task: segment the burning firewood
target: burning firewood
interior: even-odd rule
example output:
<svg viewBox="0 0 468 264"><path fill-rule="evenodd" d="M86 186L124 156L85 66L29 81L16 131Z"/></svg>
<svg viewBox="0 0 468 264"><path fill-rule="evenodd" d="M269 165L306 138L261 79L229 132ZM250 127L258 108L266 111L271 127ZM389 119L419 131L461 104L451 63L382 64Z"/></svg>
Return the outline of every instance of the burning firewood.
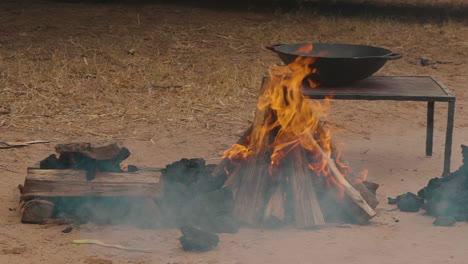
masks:
<svg viewBox="0 0 468 264"><path fill-rule="evenodd" d="M310 58L299 58L287 67L276 67L271 71L270 78L263 81L258 100L254 122L237 143L225 152L224 159L214 171L214 175L227 174L228 178L224 186L231 189L235 196L234 214L241 222L251 225L257 225L263 222L285 223L293 220L297 227L304 228L325 224L325 218L320 203L323 199L325 191L318 188L327 188L326 192L333 193L336 203L342 204L341 208L357 223L366 223L376 214L374 209L378 202L373 192L359 179L350 170L341 160L339 152L331 141L330 132L321 125L320 118L325 116L326 106L316 101L309 100L302 95L302 86L307 85L316 85L306 78L315 73ZM322 196L318 197L318 190ZM321 182L326 184L315 185Z"/></svg>

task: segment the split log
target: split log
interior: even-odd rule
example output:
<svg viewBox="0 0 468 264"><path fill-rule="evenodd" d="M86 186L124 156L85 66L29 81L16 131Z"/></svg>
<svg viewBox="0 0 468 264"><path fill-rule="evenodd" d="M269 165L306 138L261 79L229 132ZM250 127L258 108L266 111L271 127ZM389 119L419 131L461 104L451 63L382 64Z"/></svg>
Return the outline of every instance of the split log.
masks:
<svg viewBox="0 0 468 264"><path fill-rule="evenodd" d="M158 198L162 196L163 192L163 185L160 181L161 177L161 172L148 171L126 172L122 173L100 172L96 173L96 178L92 181L87 181L86 176L86 171L82 170L45 170L32 167L28 170L24 185L21 190L21 199L25 200L37 197L56 197L79 196L96 196L100 197L107 196L142 196Z"/></svg>
<svg viewBox="0 0 468 264"><path fill-rule="evenodd" d="M41 223L46 220L52 218L54 207L54 203L48 200L42 199L33 199L26 201L22 201L20 205L21 211L21 221L24 223Z"/></svg>
<svg viewBox="0 0 468 264"><path fill-rule="evenodd" d="M237 144L245 146L249 144L249 137L253 132L255 127L257 127L263 123L267 114L267 112L257 109L255 114L255 118L253 123L243 134L236 143ZM217 166L213 171L212 174L213 177L218 177L226 174L226 170L230 172L234 167L234 165L229 158L224 158ZM264 77L260 87L259 96L261 96L265 90L269 79L268 77Z"/></svg>
<svg viewBox="0 0 468 264"><path fill-rule="evenodd" d="M270 197L267 203L263 217L263 221L267 226L274 227L285 224L285 210L284 206L285 200L285 196L281 184L277 184L274 188L273 194Z"/></svg>
<svg viewBox="0 0 468 264"><path fill-rule="evenodd" d="M370 219L376 215L376 213L370 205L366 201L361 195L345 178L341 173L337 167L335 161L325 153L316 141L312 138L311 142L315 145L314 147L327 162L328 166L330 170L331 174L335 179L344 189L344 193L346 197L344 198L347 205L345 208L348 212L348 214L354 218L357 222L363 224L367 223Z"/></svg>
<svg viewBox="0 0 468 264"><path fill-rule="evenodd" d="M231 177L241 177L239 187L233 193L235 192L234 211L234 215L238 221L253 226L257 225L263 217L263 211L265 204L266 195L269 183L268 167L269 163L267 155L261 155L257 154L250 159L246 164L241 164L242 168L237 175L231 175Z"/></svg>
<svg viewBox="0 0 468 264"><path fill-rule="evenodd" d="M236 187L232 185L227 187L232 190L235 195L234 208L234 215L240 222L255 226L263 220L263 213L265 206L266 195L270 182L270 178L268 173L268 169L270 162L269 158L271 153L270 146L272 136L275 131L272 131L262 139L262 148L258 149L256 153L247 160L238 166L242 167L236 173L229 175L230 181L238 183ZM252 130L247 137L256 133L263 127L271 110L267 107L262 109L257 108L252 126ZM267 87L268 79L264 77L261 88L260 97Z"/></svg>
<svg viewBox="0 0 468 264"><path fill-rule="evenodd" d="M231 173L231 169L232 171L234 169L234 165L229 158L223 158L221 162L217 165L211 174L214 177L219 177L224 175L228 172L227 171ZM248 143L248 137L252 132L253 128L252 124L243 134L238 140L235 144L243 145L247 145Z"/></svg>
<svg viewBox="0 0 468 264"><path fill-rule="evenodd" d="M355 188L369 205L373 209L375 209L379 203L376 197L376 193L375 192L378 187L378 184L372 183L373 189L369 189L367 185L361 181L356 181L358 178L352 171L346 178L350 180L351 186ZM338 150L335 143L331 139L330 143L331 155L330 154L331 159L336 160L338 155ZM316 129L316 134L324 134L326 131L324 127L323 122L319 122ZM341 165L334 162L339 171L343 171ZM346 162L342 155L340 155L340 162L345 164Z"/></svg>
<svg viewBox="0 0 468 264"><path fill-rule="evenodd" d="M305 159L305 150L297 147L289 153L285 161L287 165L287 169L283 173L289 178L288 182L290 183L292 194L294 210L294 218L296 227L301 228L307 228L325 224L325 222L321 208L317 198L313 182L312 177L317 177L314 172L307 167Z"/></svg>

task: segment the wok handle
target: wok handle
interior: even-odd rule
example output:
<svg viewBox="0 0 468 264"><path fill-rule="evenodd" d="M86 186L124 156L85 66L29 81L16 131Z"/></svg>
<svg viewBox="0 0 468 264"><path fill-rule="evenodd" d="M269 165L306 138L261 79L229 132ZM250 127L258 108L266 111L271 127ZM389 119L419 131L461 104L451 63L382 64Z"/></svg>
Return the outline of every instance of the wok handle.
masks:
<svg viewBox="0 0 468 264"><path fill-rule="evenodd" d="M286 44L280 43L276 43L278 44L274 44L264 47L267 49L271 51L277 52L276 47L278 47Z"/></svg>
<svg viewBox="0 0 468 264"><path fill-rule="evenodd" d="M401 54L393 53L389 53L391 54L384 55L381 57L386 59L389 60L393 60L402 58L404 56Z"/></svg>

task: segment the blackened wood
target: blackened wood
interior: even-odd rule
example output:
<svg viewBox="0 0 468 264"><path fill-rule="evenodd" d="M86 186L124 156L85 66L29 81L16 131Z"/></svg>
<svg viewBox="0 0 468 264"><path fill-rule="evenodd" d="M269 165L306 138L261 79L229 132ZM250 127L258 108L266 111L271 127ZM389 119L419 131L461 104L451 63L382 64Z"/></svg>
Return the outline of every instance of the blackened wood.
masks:
<svg viewBox="0 0 468 264"><path fill-rule="evenodd" d="M116 142L101 141L103 142L97 142L93 143L87 142L74 142L61 144L57 144L55 147L56 153L71 152L78 152L84 154L84 155L97 160L109 160L115 158L120 152L120 148Z"/></svg>
<svg viewBox="0 0 468 264"><path fill-rule="evenodd" d="M20 205L21 209L21 221L24 223L40 223L48 219L52 218L54 207L54 203L50 201L42 199L33 199L26 201L22 201Z"/></svg>
<svg viewBox="0 0 468 264"><path fill-rule="evenodd" d="M180 228L181 233L182 232L183 236L179 238L182 245L183 250L188 251L192 251L205 252L210 250L217 246L219 239L218 235L190 226L185 226Z"/></svg>

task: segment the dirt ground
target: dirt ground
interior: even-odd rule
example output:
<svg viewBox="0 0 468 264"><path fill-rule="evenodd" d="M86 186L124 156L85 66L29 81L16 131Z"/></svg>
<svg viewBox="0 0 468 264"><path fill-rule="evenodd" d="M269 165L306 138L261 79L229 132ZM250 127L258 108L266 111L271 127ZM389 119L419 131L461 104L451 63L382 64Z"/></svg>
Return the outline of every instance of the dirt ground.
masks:
<svg viewBox="0 0 468 264"><path fill-rule="evenodd" d="M322 12L320 8L293 10L239 6L224 7L209 5L143 3L68 3L48 1L10 1L0 3L0 141L29 140L50 140L54 142L13 149L0 150L0 263L163 263L167 264L214 263L410 263L415 264L468 263L468 223L458 223L453 227L437 227L432 225L433 218L420 213L402 213L386 203L386 198L409 191L416 192L432 178L442 174L447 105L436 102L435 117L434 152L432 157L425 157L426 104L419 102L365 101L332 101L329 121L341 128L333 137L346 143L342 151L354 170L369 169L369 180L380 183L378 214L368 226L345 225L314 230L298 230L292 227L276 230L242 228L238 234L220 234L221 242L215 250L205 253L183 253L178 241L179 231L175 229L146 230L128 226L101 226L88 224L67 234L61 232L63 226L20 224L17 185L23 183L27 167L51 154L57 141L115 139L132 151L129 164L162 167L181 158L199 157L216 164L223 153L252 122L258 85L270 66L281 63L277 56L264 49L265 45L276 43L318 42L367 44L383 47L404 55L402 59L389 62L376 74L383 75L432 75L441 80L457 98L453 144L452 171L461 165L460 144L468 144L468 24L466 20L447 17L432 23L432 17L417 19L410 14L398 15L365 12L365 8L354 15L339 10ZM97 239L107 242L150 249L153 253L137 253L91 245L71 244L73 239ZM421 67L420 58L443 62Z"/></svg>

